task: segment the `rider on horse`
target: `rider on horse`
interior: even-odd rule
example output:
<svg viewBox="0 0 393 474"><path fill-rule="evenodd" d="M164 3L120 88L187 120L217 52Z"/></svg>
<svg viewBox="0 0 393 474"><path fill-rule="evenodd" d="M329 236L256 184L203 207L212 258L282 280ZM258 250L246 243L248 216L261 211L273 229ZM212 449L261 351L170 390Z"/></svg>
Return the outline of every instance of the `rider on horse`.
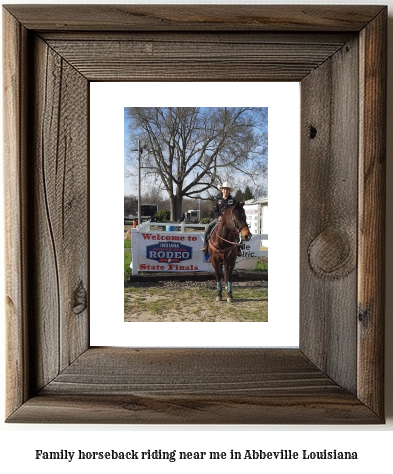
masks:
<svg viewBox="0 0 393 474"><path fill-rule="evenodd" d="M228 182L224 182L219 188L222 194L222 198L218 199L215 205L214 209L215 215L215 219L210 222L205 228L204 237L204 244L200 251L206 252L208 247L208 237L216 225L220 222L222 214L230 207L236 204L236 200L229 194L235 190ZM238 256L242 255L240 247L238 249Z"/></svg>

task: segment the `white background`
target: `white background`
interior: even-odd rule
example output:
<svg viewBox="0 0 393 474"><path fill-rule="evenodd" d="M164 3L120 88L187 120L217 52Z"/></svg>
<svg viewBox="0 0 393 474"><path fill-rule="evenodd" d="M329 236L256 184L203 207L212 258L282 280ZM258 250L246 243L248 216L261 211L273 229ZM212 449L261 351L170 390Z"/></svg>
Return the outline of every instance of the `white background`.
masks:
<svg viewBox="0 0 393 474"><path fill-rule="evenodd" d="M246 346L259 347L298 346L299 296L298 290L299 204L299 112L300 100L298 83L95 83L90 84L91 151L90 166L91 235L100 237L91 241L90 275L91 345L132 346L233 347ZM124 177L123 158L123 119L125 106L259 106L268 107L269 139L269 323L188 323L182 322L164 323L124 323L123 244L123 181ZM103 116L110 119L102 120Z"/></svg>
<svg viewBox="0 0 393 474"><path fill-rule="evenodd" d="M95 474L115 469L117 473L146 472L155 468L163 472L219 472L220 468L230 473L245 470L249 473L278 472L288 468L291 473L347 473L351 468L358 473L380 472L387 473L392 471L393 419L393 328L392 319L393 297L393 222L392 218L393 202L392 186L393 178L393 135L388 133L387 176L388 180L387 203L386 312L386 400L387 425L383 426L190 426L111 426L17 425L1 424L0 439L0 468L5 472L22 470L42 473L65 472L84 473L89 469L94 469ZM151 449L212 450L222 451L252 449L274 450L285 449L298 450L302 449L317 450L325 449L358 450L360 461L282 461L190 462L186 464L157 461L143 464L98 462L80 463L61 461L34 461L35 449L54 450L105 450L109 449L126 450L132 449L143 450ZM389 39L388 114L388 130L393 130L392 75L392 57L393 53L392 16L393 0L381 2L375 0L344 2L331 2L325 0L317 3L389 4ZM4 407L4 377L1 378L0 405ZM111 3L83 0L83 2L66 1L57 3ZM4 368L6 353L2 350L0 368ZM0 301L4 301L4 285L0 284ZM269 4L299 3L269 0ZM0 327L2 341L4 341L4 323ZM243 3L239 2L222 2L216 0L211 3ZM5 235L0 228L0 240ZM118 0L112 3L131 3ZM302 0L302 4L315 2ZM10 0L6 3L22 3ZM260 3L252 0L244 3ZM169 0L160 3L174 3ZM0 250L4 245L0 241ZM0 213L4 212L1 204ZM199 1L193 3L208 3ZM3 215L0 221L3 225Z"/></svg>

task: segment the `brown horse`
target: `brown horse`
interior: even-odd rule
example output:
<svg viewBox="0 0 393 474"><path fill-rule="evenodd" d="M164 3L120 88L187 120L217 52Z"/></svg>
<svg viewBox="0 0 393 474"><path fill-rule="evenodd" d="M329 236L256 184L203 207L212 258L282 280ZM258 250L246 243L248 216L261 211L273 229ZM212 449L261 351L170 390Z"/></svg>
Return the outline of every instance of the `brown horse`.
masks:
<svg viewBox="0 0 393 474"><path fill-rule="evenodd" d="M214 229L209 240L209 248L210 260L214 268L217 285L217 294L216 301L222 301L222 287L221 282L223 274L223 265L224 267L224 281L227 286L227 303L233 302L232 291L232 273L235 266L237 255L238 247L242 244L238 243L240 235L242 240L249 241L252 237L247 224L244 209L244 202L238 202L226 210L222 215L220 220Z"/></svg>

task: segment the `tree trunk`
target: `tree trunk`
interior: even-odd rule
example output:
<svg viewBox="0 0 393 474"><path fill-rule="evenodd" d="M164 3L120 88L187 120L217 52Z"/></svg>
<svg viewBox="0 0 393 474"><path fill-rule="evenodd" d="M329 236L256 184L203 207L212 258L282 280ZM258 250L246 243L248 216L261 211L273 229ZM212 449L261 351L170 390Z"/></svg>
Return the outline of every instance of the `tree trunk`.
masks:
<svg viewBox="0 0 393 474"><path fill-rule="evenodd" d="M182 212L182 204L183 196L173 195L170 199L170 205L171 221L177 222L181 218Z"/></svg>

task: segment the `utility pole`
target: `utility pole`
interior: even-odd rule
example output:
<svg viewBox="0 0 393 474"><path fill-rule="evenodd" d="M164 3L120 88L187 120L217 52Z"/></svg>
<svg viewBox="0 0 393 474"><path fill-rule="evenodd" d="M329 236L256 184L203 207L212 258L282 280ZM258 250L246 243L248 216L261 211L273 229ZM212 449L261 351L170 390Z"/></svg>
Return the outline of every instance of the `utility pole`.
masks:
<svg viewBox="0 0 393 474"><path fill-rule="evenodd" d="M138 225L142 224L141 217L141 158L142 150L141 141L142 140L138 139Z"/></svg>
<svg viewBox="0 0 393 474"><path fill-rule="evenodd" d="M141 223L141 167L142 169L141 162L141 157L143 150L147 148L147 144L145 140L139 139L138 140L138 147L136 151L136 149L132 149L133 152L137 151L138 153L138 225L142 224Z"/></svg>

